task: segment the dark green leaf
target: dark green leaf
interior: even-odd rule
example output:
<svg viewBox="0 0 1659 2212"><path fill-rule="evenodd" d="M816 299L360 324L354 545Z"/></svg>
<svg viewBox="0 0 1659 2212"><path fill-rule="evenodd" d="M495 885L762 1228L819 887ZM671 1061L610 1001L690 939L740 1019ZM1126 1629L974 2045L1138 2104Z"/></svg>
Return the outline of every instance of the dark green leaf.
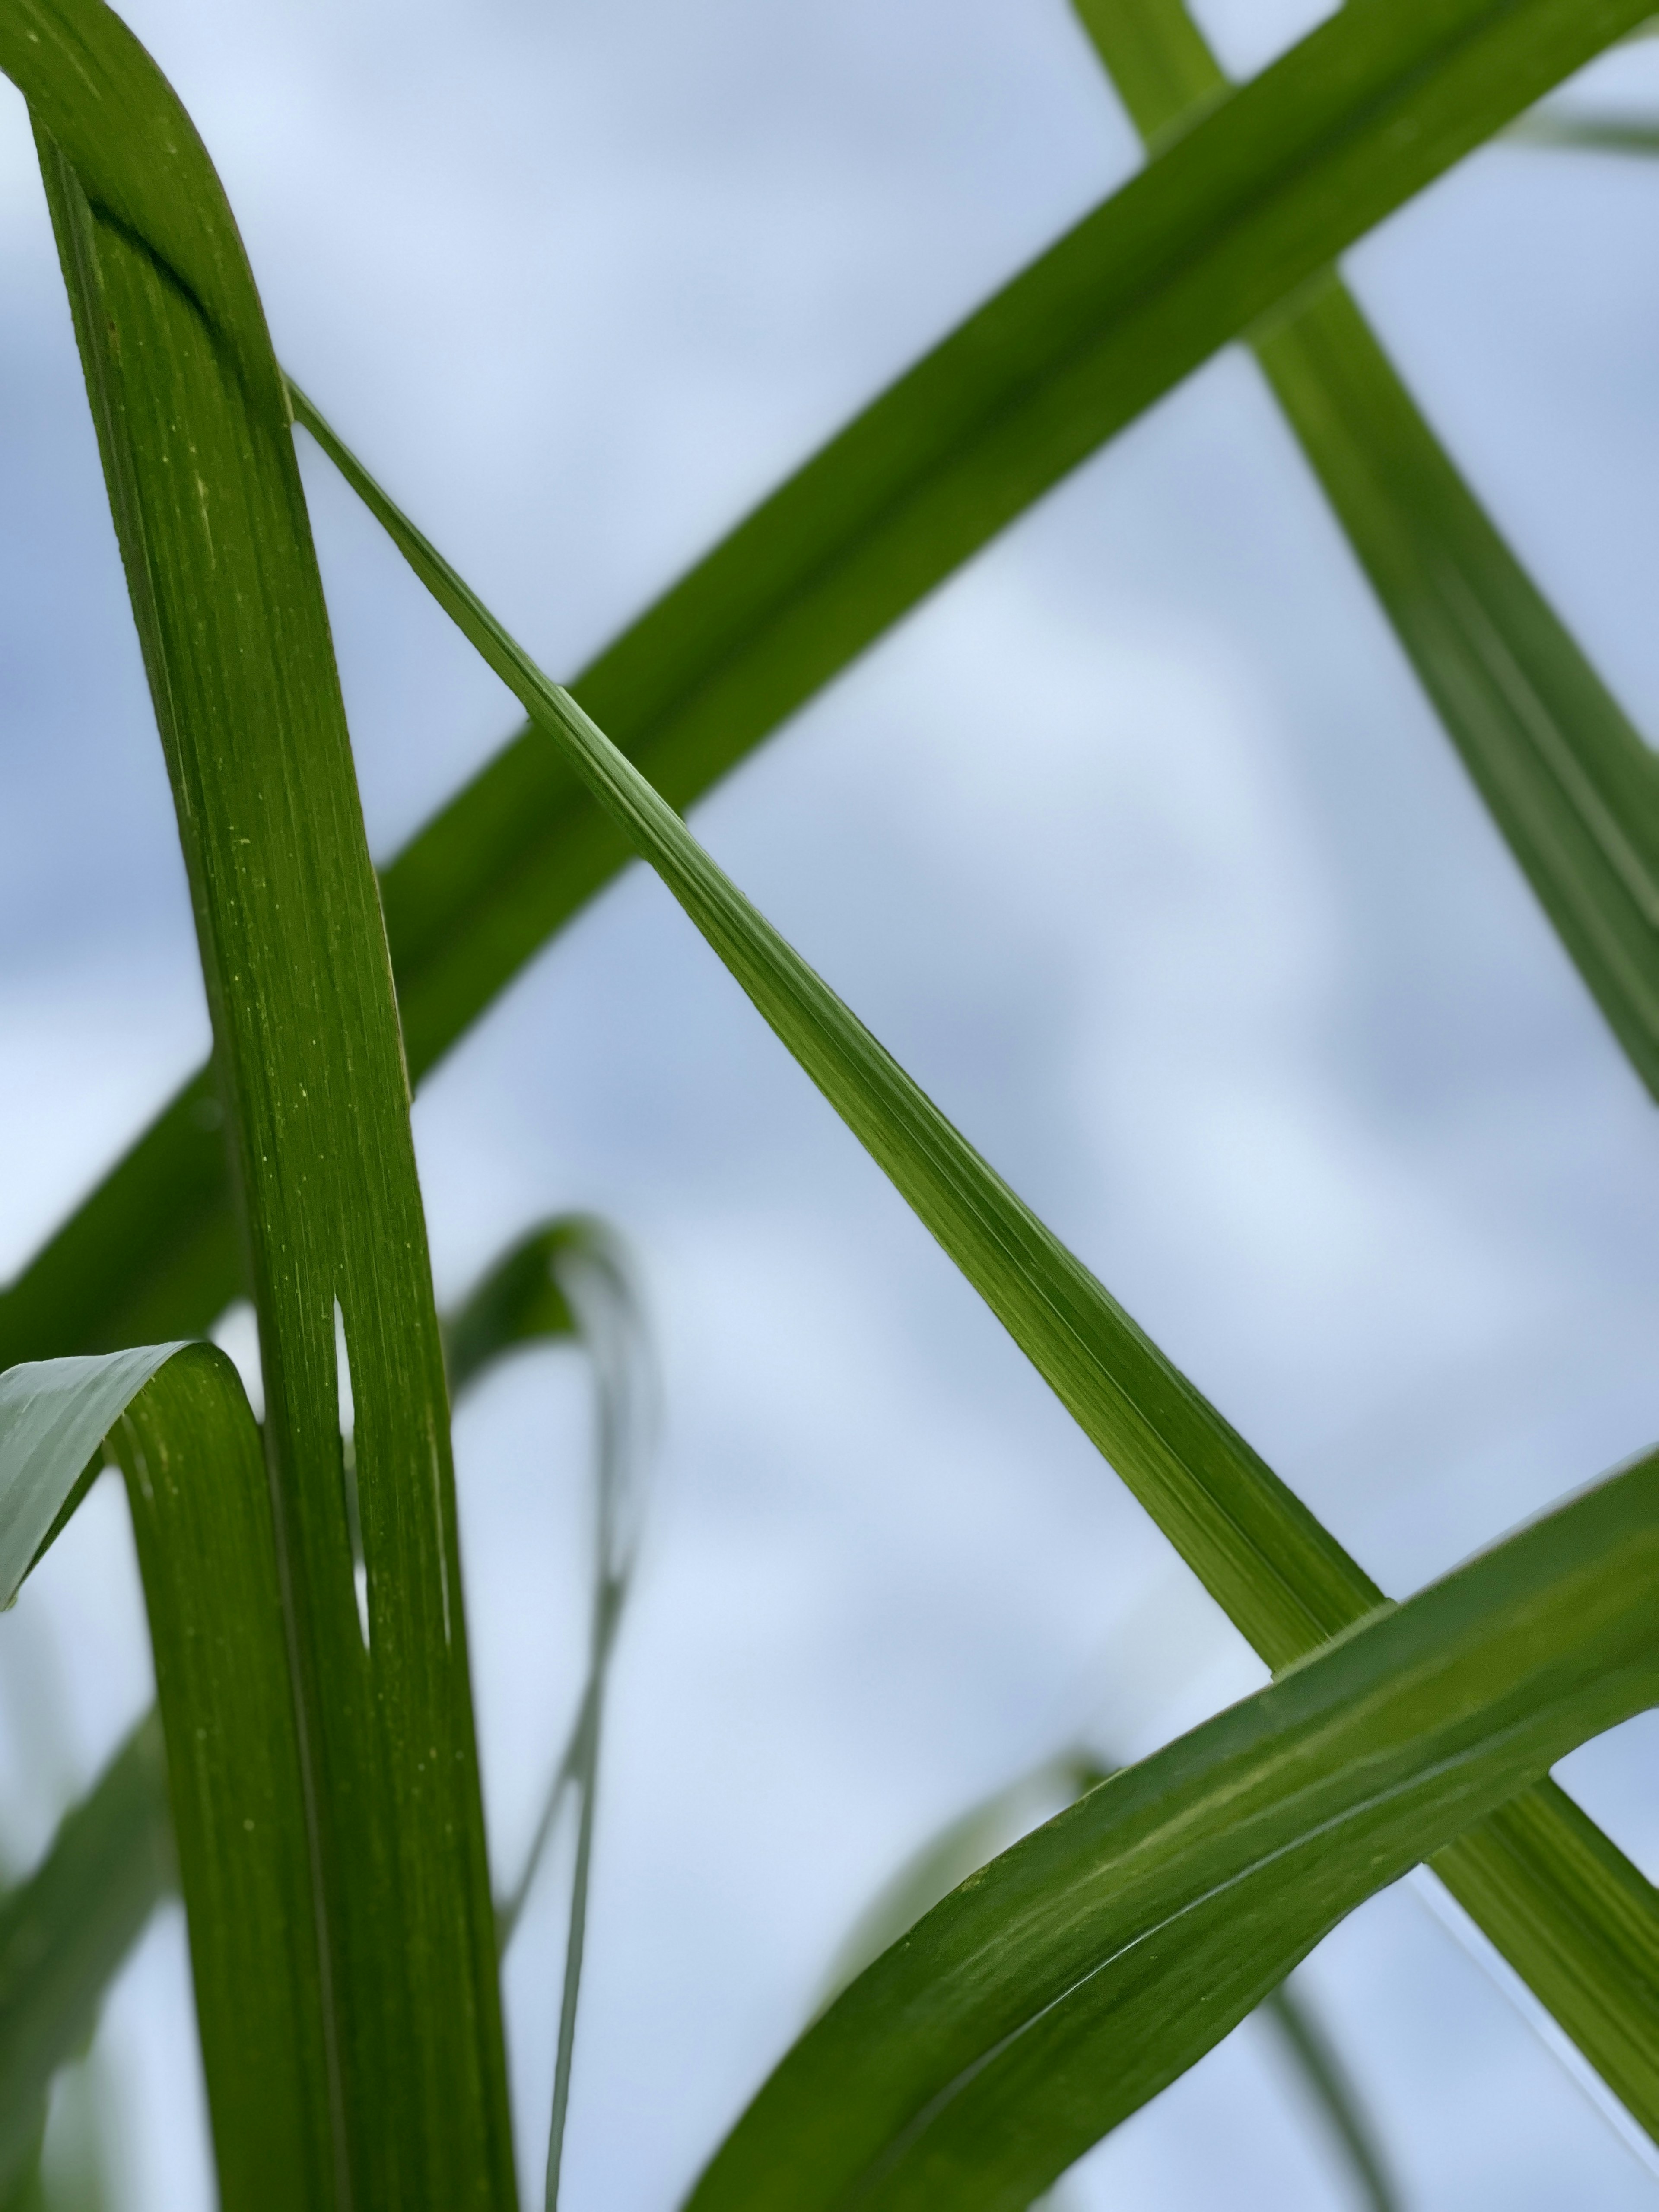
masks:
<svg viewBox="0 0 1659 2212"><path fill-rule="evenodd" d="M1650 1599L1659 1561L1659 1459L1651 1458L1563 1507L1401 1607L1381 1612L1255 1695L1093 1791L961 1887L863 1975L789 2052L723 2146L690 2198L691 2212L951 2208L1019 2212L1049 2180L1218 2040L1345 1913L1534 1779L1571 1747L1659 1698L1659 1614Z"/></svg>
<svg viewBox="0 0 1659 2212"><path fill-rule="evenodd" d="M1258 359L1444 725L1617 1034L1651 1090L1659 1076L1659 767L1464 484L1340 281L1333 276L1255 345ZM1510 1962L1651 2131L1659 2132L1659 1893L1553 1786L1512 1807L1436 1866L1449 1887L1500 1940ZM1077 0L1078 11L1139 130L1154 144L1210 109L1226 81L1182 0Z"/></svg>
<svg viewBox="0 0 1659 2212"><path fill-rule="evenodd" d="M1659 120L1641 114L1599 116L1545 109L1521 118L1506 135L1512 142L1537 146L1652 156L1659 154Z"/></svg>
<svg viewBox="0 0 1659 2212"><path fill-rule="evenodd" d="M323 1942L327 2094L315 2114L331 2154L301 2177L310 2202L510 2206L515 2187L459 1571L445 1379L415 1166L393 988L283 384L235 225L200 139L152 62L101 0L17 0L0 12L0 61L29 100L106 475L184 845L263 1352L266 1446L239 1471L275 1524L270 1602L282 1602L313 1820L307 1923ZM367 1577L361 1621L351 1540L358 1504ZM350 1383L338 1372L336 1324L342 1319ZM179 1839L187 1905L193 1863Z"/></svg>
<svg viewBox="0 0 1659 2212"><path fill-rule="evenodd" d="M1066 235L860 416L576 679L579 696L674 806L683 809L1001 528L1206 357L1358 235L1640 18L1641 0L1355 0ZM526 731L460 793L386 872L383 896L410 1070L417 1080L527 959L624 862L629 846L566 765ZM0 1363L204 1328L241 1290L210 1121L215 1097L198 1076L0 1302Z"/></svg>
<svg viewBox="0 0 1659 2212"><path fill-rule="evenodd" d="M973 1149L839 1000L726 878L680 820L568 695L549 682L295 390L295 407L443 605L619 821L766 1019L1259 1653L1275 1668L1297 1658L1384 1601L1371 1579ZM1506 1813L1493 1830L1459 1844L1437 1869L1650 2130L1659 2130L1659 1902L1644 1878L1550 1786Z"/></svg>

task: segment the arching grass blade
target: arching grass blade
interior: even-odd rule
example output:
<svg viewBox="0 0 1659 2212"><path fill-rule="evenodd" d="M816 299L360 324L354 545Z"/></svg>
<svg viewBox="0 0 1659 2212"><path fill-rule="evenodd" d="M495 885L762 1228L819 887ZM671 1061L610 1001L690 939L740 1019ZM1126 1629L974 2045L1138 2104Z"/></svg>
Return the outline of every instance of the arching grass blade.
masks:
<svg viewBox="0 0 1659 2212"><path fill-rule="evenodd" d="M323 1947L334 2148L313 2202L511 2206L514 2173L457 1552L447 1400L392 978L283 384L239 234L205 149L155 65L100 0L21 0L0 12L0 61L29 101L106 477L184 846L263 1356L265 1455L246 1472L276 1519L271 1598L283 1603L313 1821L314 1913ZM351 1522L359 1504L365 1576L360 1615Z"/></svg>
<svg viewBox="0 0 1659 2212"><path fill-rule="evenodd" d="M683 810L966 559L1157 398L1368 228L1640 18L1640 0L1355 0L1056 244L872 404L575 679L576 694L672 805ZM387 869L382 889L410 1073L417 1081L520 967L624 863L629 848L577 778L527 730L471 782ZM204 1075L191 1083L0 1301L0 1363L203 1329L241 1291Z"/></svg>
<svg viewBox="0 0 1659 2212"><path fill-rule="evenodd" d="M690 2199L690 2212L755 2212L787 2202L794 2210L1016 2212L1078 2156L1218 2041L1345 1913L1523 1786L1573 1745L1659 1698L1659 1620L1650 1598L1659 1558L1659 1461L1651 1458L1567 1504L1410 1601L1364 1623L1259 1693L1092 1791L958 1889L864 1974L786 2057L722 2147Z"/></svg>
<svg viewBox="0 0 1659 2212"><path fill-rule="evenodd" d="M1377 1586L1087 1271L1013 1194L847 1008L723 874L676 815L568 695L548 681L295 389L295 407L447 611L626 830L776 1034L981 1294L1098 1448L1263 1658L1277 1668L1299 1657L1384 1601ZM1659 1901L1646 1880L1549 1784L1504 1814L1495 1829L1458 1844L1443 1868L1458 1896L1650 2132L1659 2133Z"/></svg>

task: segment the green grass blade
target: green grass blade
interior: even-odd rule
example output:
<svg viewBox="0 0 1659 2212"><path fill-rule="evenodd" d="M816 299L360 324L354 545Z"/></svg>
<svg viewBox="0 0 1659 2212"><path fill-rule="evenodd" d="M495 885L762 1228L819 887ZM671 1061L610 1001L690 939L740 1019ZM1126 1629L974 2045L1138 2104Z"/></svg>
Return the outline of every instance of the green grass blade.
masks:
<svg viewBox="0 0 1659 2212"><path fill-rule="evenodd" d="M106 1428L105 1449L123 1465L150 1629L177 1861L185 1899L222 2202L229 2212L302 2212L335 2199L337 2084L331 2074L314 1874L313 1808L306 1792L260 1435L234 1368L213 1346L189 1346L24 1366L0 1377L0 1528L74 1488L88 1460L89 1432ZM140 1730L19 1899L18 1948L6 1978L6 2039L0 2078L38 2100L154 1902L169 1851L154 1716Z"/></svg>
<svg viewBox="0 0 1659 2212"><path fill-rule="evenodd" d="M0 2191L10 2185L30 2161L53 2075L81 2051L95 2021L105 1990L174 1876L173 1838L167 1803L167 1775L160 1720L153 1711L132 1732L83 1800L66 1814L39 1867L0 1901Z"/></svg>
<svg viewBox="0 0 1659 2212"><path fill-rule="evenodd" d="M1260 2008L1261 2015L1276 2027L1286 2052L1310 2093L1355 2180L1361 2197L1375 2212L1399 2212L1401 2201L1371 2123L1327 2031L1309 2003L1287 1981L1268 1995Z"/></svg>
<svg viewBox="0 0 1659 2212"><path fill-rule="evenodd" d="M202 143L155 65L101 0L20 0L0 13L0 61L29 100L106 475L185 847L262 1346L270 1509L310 1790L337 2153L319 2201L511 2205L514 2177L458 1562L445 1379L410 1134L395 998L283 383L234 222ZM335 1317L349 1347L369 1627L359 1626Z"/></svg>
<svg viewBox="0 0 1659 2212"><path fill-rule="evenodd" d="M1404 1605L1376 1615L1264 1690L1094 1790L952 1894L861 1977L789 2052L725 2143L690 2199L692 2212L756 2212L786 2202L797 2212L1021 2209L1064 2167L1210 2048L1353 1907L1541 1772L1574 1745L1659 1699L1659 1615L1650 1601L1659 1557L1659 1459L1651 1458L1559 1510Z"/></svg>
<svg viewBox="0 0 1659 2212"><path fill-rule="evenodd" d="M984 1799L945 1826L912 1856L860 1917L841 1949L828 1976L823 2008L910 1930L932 1908L1031 1827L1037 1814L1073 1802L1119 1770L1102 1766L1095 1757L1073 1753L1050 1759ZM1285 1984L1268 1994L1260 2010L1271 2022L1350 2167L1362 2197L1375 2212L1397 2212L1398 2202L1372 2126L1335 2051L1309 2004Z"/></svg>
<svg viewBox="0 0 1659 2212"><path fill-rule="evenodd" d="M610 1668L630 1583L639 1532L643 1456L654 1393L646 1326L629 1259L616 1234L594 1217L577 1215L558 1219L531 1233L499 1261L465 1301L447 1330L452 1376L458 1389L495 1360L535 1341L578 1338L589 1355L595 1384L594 1555L587 1670L569 1739L555 1768L520 1876L496 1910L498 1944L506 1951L567 1798L574 1795L578 1805L576 1844L567 1934L544 2192L548 2212L556 2210L583 1965L601 1743Z"/></svg>
<svg viewBox="0 0 1659 2212"><path fill-rule="evenodd" d="M544 677L295 390L296 416L316 434L434 595L623 826L783 1042L981 1295L1078 1421L1257 1650L1275 1668L1297 1658L1384 1601L1371 1579L1077 1261L1000 1179L845 1006L720 872L678 817L569 696ZM1501 1896L1497 1911L1471 1905L1483 1927L1649 2130L1659 2136L1659 1897L1611 1844L1591 1854L1552 1790L1511 1815L1526 1832L1523 1850L1504 1831L1457 1844L1443 1869L1460 1899Z"/></svg>
<svg viewBox="0 0 1659 2212"><path fill-rule="evenodd" d="M1497 531L1429 426L1346 289L1335 276L1253 343L1257 359L1425 690L1504 838L1644 1084L1659 1097L1659 763ZM1076 0L1082 22L1149 148L1210 112L1228 82L1181 0Z"/></svg>
<svg viewBox="0 0 1659 2212"><path fill-rule="evenodd" d="M881 396L577 678L576 693L673 805L684 809L995 533L1203 360L1364 231L1640 18L1640 0L1356 0L1075 228ZM410 1072L417 1081L534 952L623 864L629 846L568 768L529 731L514 739L390 865L382 888ZM0 1364L204 1328L242 1289L210 1121L215 1103L204 1075L186 1089L0 1301Z"/></svg>
<svg viewBox="0 0 1659 2212"><path fill-rule="evenodd" d="M1659 766L1465 485L1346 290L1334 277L1255 346L1258 359L1443 722L1607 1018L1651 1091L1659 1078ZM1659 1894L1554 1787L1533 1794L1456 1846L1436 1870L1485 1926L1504 1928L1501 1948L1650 2131L1659 2131ZM1078 15L1149 147L1207 112L1227 81L1182 0L1076 0Z"/></svg>
<svg viewBox="0 0 1659 2212"><path fill-rule="evenodd" d="M30 1916L22 1972L9 1972L0 1948L0 2175L9 2151L42 2117L28 2099L74 2052L92 2013L142 1931L174 1858L158 1714L152 1710L81 1808L68 1816L54 1849L87 1859L80 1820L95 1839L87 1876L42 1869L1 1911ZM596 1484L613 1528L628 1498L653 1395L647 1334L628 1256L614 1232L592 1216L571 1215L551 1221L509 1249L446 1324L454 1394L459 1400L501 1358L538 1340L602 1345L607 1371L598 1382L602 1454ZM180 1346L17 1369L0 1376L0 1563L21 1559L27 1572L46 1546L28 1551L28 1536L62 1486L58 1468L88 1456L64 1502L67 1507L107 1462L102 1436L137 1390ZM514 1895L499 1912L503 1950L544 1847L558 1799L554 1793ZM574 1268L589 1327L584 1338L570 1297L557 1285L560 1267ZM60 2024L64 1975L76 1973L82 1999L70 2027ZM575 1736L556 1771L556 1789L574 1776L580 1741ZM0 1606L10 1602L18 1583L0 1568ZM614 1316L603 1309L607 1279L617 1304ZM7 2054L25 2050L33 2055L27 2068ZM582 1714L594 1694L592 1676L583 1692ZM624 1374L616 1374L618 1334Z"/></svg>

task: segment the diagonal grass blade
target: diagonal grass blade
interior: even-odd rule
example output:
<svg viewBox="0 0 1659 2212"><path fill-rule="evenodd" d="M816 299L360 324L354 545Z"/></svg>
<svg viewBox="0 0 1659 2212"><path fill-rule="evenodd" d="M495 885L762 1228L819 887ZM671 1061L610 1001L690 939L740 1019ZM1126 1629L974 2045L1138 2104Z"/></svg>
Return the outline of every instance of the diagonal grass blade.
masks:
<svg viewBox="0 0 1659 2212"><path fill-rule="evenodd" d="M672 805L683 809L1059 478L1357 236L1640 18L1644 0L1355 0L1076 228L876 401L582 673L577 694ZM628 844L568 769L524 732L387 868L383 895L411 1074L418 1080L520 968L626 860ZM212 1086L196 1077L0 1302L0 1364L204 1328L240 1290Z"/></svg>
<svg viewBox="0 0 1659 2212"><path fill-rule="evenodd" d="M295 416L317 436L446 610L623 826L785 1045L1013 1336L1099 1449L1261 1656L1276 1668L1298 1658L1385 1601L1374 1582L979 1156L872 1036L715 866L677 816L568 695L550 683L295 389ZM1456 1894L1645 2126L1659 2136L1659 1899L1640 1873L1549 1784L1451 1852L1444 1869Z"/></svg>
<svg viewBox="0 0 1659 2212"><path fill-rule="evenodd" d="M746 2212L787 2202L798 2212L920 2212L922 2206L1017 2212L1073 2160L1216 2043L1342 1916L1534 1778L1576 1743L1659 1699L1659 1621L1650 1599L1659 1557L1659 1460L1651 1457L1568 1504L1411 1601L1364 1622L1260 1692L1099 1787L963 1885L878 1960L787 2054L719 2151L690 2200L690 2212Z"/></svg>
<svg viewBox="0 0 1659 2212"><path fill-rule="evenodd" d="M1495 528L1431 429L1346 289L1334 275L1252 341L1256 357L1422 684L1500 830L1643 1081L1659 1097L1659 764ZM1076 0L1083 23L1149 149L1192 125L1226 94L1227 81L1181 0Z"/></svg>

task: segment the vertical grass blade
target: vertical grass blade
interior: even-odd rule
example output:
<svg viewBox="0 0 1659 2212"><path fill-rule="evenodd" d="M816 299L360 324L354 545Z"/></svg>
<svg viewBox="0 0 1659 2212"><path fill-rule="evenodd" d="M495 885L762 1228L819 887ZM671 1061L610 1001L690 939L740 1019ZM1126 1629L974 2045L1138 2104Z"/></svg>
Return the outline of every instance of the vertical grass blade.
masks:
<svg viewBox="0 0 1659 2212"><path fill-rule="evenodd" d="M1464 482L1335 274L1252 343L1255 356L1418 676L1499 830L1642 1080L1659 1097L1659 761L1628 720ZM1075 0L1079 15L1149 149L1196 123L1230 88L1182 0Z"/></svg>
<svg viewBox="0 0 1659 2212"><path fill-rule="evenodd" d="M1280 1668L1354 1624L1385 1601L1362 1568L981 1158L834 994L726 877L675 813L574 701L544 675L295 389L295 406L429 588L646 857L764 1018L988 1304L1094 1443L1263 1658ZM1639 1872L1547 1784L1436 1868L1644 2125L1659 2137L1659 1898Z"/></svg>
<svg viewBox="0 0 1659 2212"><path fill-rule="evenodd" d="M555 1768L521 1874L497 1909L498 1942L503 1952L511 1940L562 1809L572 1796L577 1803L577 1829L558 2027L544 2193L548 2212L557 2207L583 1966L601 1745L609 1672L632 1575L640 1525L643 1459L654 1395L647 1335L631 1265L620 1239L601 1220L580 1215L562 1218L534 1231L501 1257L465 1302L447 1330L452 1376L458 1387L518 1346L577 1337L589 1355L595 1385L594 1549L587 1670L569 1738Z"/></svg>
<svg viewBox="0 0 1659 2212"><path fill-rule="evenodd" d="M312 1808L304 1784L295 1692L258 1431L234 1367L213 1346L191 1346L22 1366L0 1378L0 1523L71 1494L88 1458L88 1431L106 1426L105 1446L123 1465L152 1637L173 1831L185 1900L222 2202L228 2212L303 2212L336 2200L341 2137L313 1864ZM14 2119L14 2095L40 2100L77 2024L85 2028L106 1979L149 1910L172 1850L157 1799L160 1747L153 1718L140 1729L14 1905L6 1973L5 2122Z"/></svg>
<svg viewBox="0 0 1659 2212"><path fill-rule="evenodd" d="M1092 212L864 410L575 679L576 695L672 804L683 810L1003 527L1193 368L1358 235L1628 27L1645 1L1354 0L1242 94L1227 97L1153 169ZM529 957L624 863L630 848L578 779L526 730L472 781L387 868L383 890L411 1074L417 1081ZM216 1101L204 1073L187 1086L0 1301L0 1364L202 1330L242 1289L212 1120Z"/></svg>
<svg viewBox="0 0 1659 2212"><path fill-rule="evenodd" d="M389 963L281 378L235 226L200 139L155 65L101 0L18 0L0 13L0 61L29 100L124 561L185 847L262 1348L276 1576L298 1694L328 2035L335 2154L320 2202L508 2206L514 2196L495 1965L459 1586L446 1388L408 1119L408 1097ZM345 1513L333 1321L337 1304L349 1344L371 1642L360 1631Z"/></svg>

